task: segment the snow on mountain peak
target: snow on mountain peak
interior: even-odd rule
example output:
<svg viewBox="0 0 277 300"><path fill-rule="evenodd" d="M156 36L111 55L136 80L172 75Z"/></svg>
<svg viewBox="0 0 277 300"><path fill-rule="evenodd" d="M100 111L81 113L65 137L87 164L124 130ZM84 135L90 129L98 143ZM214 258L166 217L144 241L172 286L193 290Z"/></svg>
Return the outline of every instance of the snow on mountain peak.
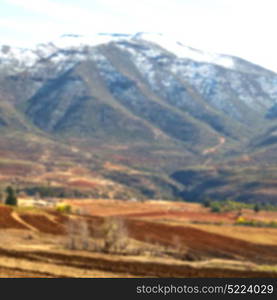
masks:
<svg viewBox="0 0 277 300"><path fill-rule="evenodd" d="M59 48L72 48L88 46L96 46L101 44L105 44L110 42L124 39L128 39L132 36L128 34L112 33L97 33L99 34L94 34L89 36L73 34L65 34L61 36L57 39L53 41L53 44L57 46Z"/></svg>
<svg viewBox="0 0 277 300"><path fill-rule="evenodd" d="M138 32L134 34L118 33L99 33L88 36L73 34L65 34L52 42L56 47L60 49L69 48L75 48L89 46L95 46L99 45L123 40L144 41L150 42L156 44L180 58L185 58L194 60L200 62L204 62L216 64L228 68L233 68L234 64L233 59L229 56L211 53L202 51L186 46L181 42L177 41L173 38L169 36L159 33Z"/></svg>
<svg viewBox="0 0 277 300"><path fill-rule="evenodd" d="M2 51L0 51L0 57L1 61L19 60L21 65L29 66L33 64L41 58L49 57L60 49L66 50L67 49L78 49L82 52L82 48L88 46L92 47L111 42L115 42L124 40L136 42L148 42L155 44L181 58L186 59L190 59L195 61L216 64L228 68L234 68L234 62L232 57L224 55L210 53L202 51L186 46L181 41L176 41L173 37L159 33L138 32L134 34L118 33L101 33L93 34L88 36L75 34L65 34L54 40L48 43L38 45L32 49L25 49L2 46Z"/></svg>
<svg viewBox="0 0 277 300"><path fill-rule="evenodd" d="M151 42L157 44L163 48L176 55L177 57L191 59L200 62L204 62L216 64L222 66L226 68L233 68L234 64L233 59L229 56L206 52L199 50L183 45L183 43L169 36L167 36L161 33L139 33L134 35L133 39L138 40L143 40Z"/></svg>
<svg viewBox="0 0 277 300"><path fill-rule="evenodd" d="M34 52L33 50L25 48L19 48L11 47L6 45L2 45L1 47L0 45L0 61L2 65L3 66L11 64L11 63L14 64L17 69L21 69L23 67L29 67L33 65L36 61L37 60L37 56Z"/></svg>

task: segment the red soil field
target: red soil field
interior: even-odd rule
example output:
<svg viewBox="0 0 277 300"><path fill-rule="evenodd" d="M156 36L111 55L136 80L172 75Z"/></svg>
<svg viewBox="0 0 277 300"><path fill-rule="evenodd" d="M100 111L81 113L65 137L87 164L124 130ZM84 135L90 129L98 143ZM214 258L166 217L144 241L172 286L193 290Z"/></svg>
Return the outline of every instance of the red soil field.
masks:
<svg viewBox="0 0 277 300"><path fill-rule="evenodd" d="M94 188L100 185L97 184L97 183L85 180L81 179L83 180L79 179L81 180L73 180L68 183L68 186L74 187L78 188L76 187L83 188Z"/></svg>
<svg viewBox="0 0 277 300"><path fill-rule="evenodd" d="M135 220L126 220L128 231L131 237L142 241L161 244L166 246L170 246L174 247L179 246L190 249L196 256L207 257L213 257L237 259L248 260L265 263L277 263L277 246L255 244L246 241L208 232L191 227L179 226L173 226L165 224ZM179 245L176 244L178 240Z"/></svg>
<svg viewBox="0 0 277 300"><path fill-rule="evenodd" d="M202 207L194 204L171 203L141 203L100 201L87 202L84 206L80 205L79 208L87 208L88 215L82 216L77 214L65 215L51 209L47 209L40 212L36 210L29 212L16 211L20 218L43 233L58 235L67 235L67 225L70 219L77 223L86 221L91 234L97 233L96 228L103 223L106 217L113 216L118 216L120 211L130 239L149 243L156 245L166 253L172 249L178 249L178 259L185 261L191 260L196 262L204 260L217 259L228 259L238 262L273 265L277 265L277 245L260 244L250 241L224 235L224 226L217 226L222 229L222 233L215 233L196 228L186 223L186 219L190 222L194 220L215 222L221 218L231 223L234 217L233 213L219 214L214 214ZM74 267L80 269L92 269L127 274L164 277L276 277L276 272L261 272L250 269L245 271L218 267L195 267L187 265L169 264L165 261L136 261L124 256L118 260L111 255L100 257L97 253L97 256L73 254L66 250L65 253L46 250L27 251L18 249L8 249L0 248L0 256L22 259L37 262L49 260L54 264ZM12 208L0 205L0 229L10 228L27 229L13 218ZM39 277L44 275L38 273L18 270L18 277L26 277L30 276ZM171 225L169 220L164 223L163 219L168 218L174 220L181 219L180 225ZM13 270L3 269L2 273L8 272ZM47 238L55 239L55 237L48 236ZM95 217L91 212L96 212ZM211 216L215 217L211 221Z"/></svg>
<svg viewBox="0 0 277 300"><path fill-rule="evenodd" d="M40 232L52 234L56 235L65 234L65 228L62 224L54 222L44 215L34 214L21 214L21 218L26 222L32 226L38 229Z"/></svg>
<svg viewBox="0 0 277 300"><path fill-rule="evenodd" d="M199 204L175 202L175 203L155 201L143 202L131 202L115 200L78 200L72 199L65 202L67 202L74 207L83 209L88 214L96 216L139 216L143 217L151 214L151 217L155 215L157 216L161 216L164 214L168 215L176 213L176 215L184 216L186 217L191 215L191 213L204 214L208 212L208 210L200 205ZM218 216L218 214L213 214L209 213L208 218L211 215Z"/></svg>
<svg viewBox="0 0 277 300"><path fill-rule="evenodd" d="M66 224L69 220L69 217L65 215L60 213L60 212L53 210L47 210L47 213L54 216L55 217L55 221L58 223L62 224Z"/></svg>
<svg viewBox="0 0 277 300"><path fill-rule="evenodd" d="M18 229L26 229L26 227L20 223L15 220L11 215L12 211L12 208L1 206L0 207L0 228L3 229L7 229L11 228Z"/></svg>
<svg viewBox="0 0 277 300"><path fill-rule="evenodd" d="M132 213L123 216L129 217L142 218L148 218L148 217L160 219L163 218L176 220L177 219L181 219L185 221L209 223L221 223L219 222L228 223L232 223L236 220L237 216L237 214L232 212L217 214L208 212L204 212L182 211L176 211L174 212L170 211L166 212L162 211L156 211L158 212Z"/></svg>
<svg viewBox="0 0 277 300"><path fill-rule="evenodd" d="M0 172L1 174L5 174L7 176L26 176L26 174L34 174L34 172L40 172L42 171L40 167L37 165L33 164L15 163L10 162L8 163L0 163Z"/></svg>

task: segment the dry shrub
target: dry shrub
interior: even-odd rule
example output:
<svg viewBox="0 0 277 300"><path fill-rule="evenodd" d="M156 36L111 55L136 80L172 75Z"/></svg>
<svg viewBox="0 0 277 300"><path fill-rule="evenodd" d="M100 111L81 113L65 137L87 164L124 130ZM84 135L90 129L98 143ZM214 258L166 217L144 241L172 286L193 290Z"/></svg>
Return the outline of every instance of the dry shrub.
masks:
<svg viewBox="0 0 277 300"><path fill-rule="evenodd" d="M98 233L103 240L103 247L102 251L109 253L113 252L120 253L124 252L126 250L128 243L128 233L125 225L123 220L119 218L111 217L113 218L107 218L103 224L102 224L98 230Z"/></svg>
<svg viewBox="0 0 277 300"><path fill-rule="evenodd" d="M66 246L68 249L73 250L88 250L90 245L90 237L87 222L84 220L70 219L67 225L67 229L68 239Z"/></svg>
<svg viewBox="0 0 277 300"><path fill-rule="evenodd" d="M112 217L105 220L103 224L95 227L93 231L93 236L91 237L87 221L78 219L70 219L67 225L67 231L68 237L66 245L66 248L72 250L89 250L98 252L113 253L125 253L128 243L128 233L125 225L123 220L119 218Z"/></svg>

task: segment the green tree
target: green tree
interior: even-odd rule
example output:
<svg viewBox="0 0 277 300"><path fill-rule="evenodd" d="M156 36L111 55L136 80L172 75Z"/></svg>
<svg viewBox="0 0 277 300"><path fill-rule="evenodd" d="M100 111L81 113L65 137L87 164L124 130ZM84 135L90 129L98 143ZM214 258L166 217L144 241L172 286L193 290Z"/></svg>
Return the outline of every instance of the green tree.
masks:
<svg viewBox="0 0 277 300"><path fill-rule="evenodd" d="M254 207L254 210L257 214L261 209L261 205L257 203L256 203Z"/></svg>
<svg viewBox="0 0 277 300"><path fill-rule="evenodd" d="M203 204L204 207L211 207L211 205L213 201L209 198L205 198L205 199L202 204Z"/></svg>
<svg viewBox="0 0 277 300"><path fill-rule="evenodd" d="M17 199L16 194L14 190L11 186L8 186L6 189L7 196L6 197L5 204L10 205L16 206L17 204Z"/></svg>
<svg viewBox="0 0 277 300"><path fill-rule="evenodd" d="M219 202L211 202L210 207L211 212L218 213L222 212L222 204Z"/></svg>

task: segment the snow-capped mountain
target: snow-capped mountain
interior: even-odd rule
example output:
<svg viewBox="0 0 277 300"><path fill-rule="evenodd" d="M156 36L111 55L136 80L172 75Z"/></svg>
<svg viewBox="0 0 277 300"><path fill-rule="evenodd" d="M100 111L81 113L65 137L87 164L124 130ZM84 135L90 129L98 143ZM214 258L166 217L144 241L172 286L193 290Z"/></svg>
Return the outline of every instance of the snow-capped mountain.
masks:
<svg viewBox="0 0 277 300"><path fill-rule="evenodd" d="M106 44L112 42L126 41L131 42L148 42L156 44L180 58L191 59L195 61L211 63L219 65L228 68L232 68L234 65L233 58L229 56L205 52L183 45L183 43L172 38L162 34L144 33L128 34L106 33L100 33L90 36L86 36L71 34L66 34L61 36L57 39L45 44L40 44L35 46L31 49L12 48L6 45L2 46L2 51L0 51L0 58L2 63L10 63L18 62L18 67L26 66L27 67L31 66L41 59L49 57L59 50L63 49L64 50L76 49L83 50L87 47L94 47L102 44Z"/></svg>
<svg viewBox="0 0 277 300"><path fill-rule="evenodd" d="M223 134L235 140L240 136L246 136L255 131L254 120L261 119L261 125L269 122L266 116L277 104L277 75L272 72L244 60L231 56L209 53L186 46L182 43L162 34L139 33L133 34L101 33L90 36L85 36L70 34L64 35L53 41L35 46L31 49L24 49L2 46L0 53L0 68L2 76L2 90L4 95L15 103L26 103L19 106L27 107L25 112L35 125L48 131L58 131L77 126L70 118L72 109L81 109L81 99L97 99L128 119L135 119L143 127L151 127L150 131L179 140L183 142L191 138L191 132L197 132L197 143L206 144L204 136L210 136L211 142ZM90 126L84 122L83 127L89 130Z"/></svg>
<svg viewBox="0 0 277 300"><path fill-rule="evenodd" d="M192 165L203 166L215 161L219 163L236 155L243 155L239 162L251 161L248 154L258 146L257 158L262 162L263 149L269 145L270 162L276 161L275 148L276 140L277 74L237 57L210 53L189 47L182 40L176 41L171 38L161 34L138 33L134 34L101 33L90 37L71 34L62 36L52 42L37 45L30 49L15 48L4 45L0 47L0 132L11 133L12 137L31 132L36 137L42 135L47 138L77 146L85 144L83 152L89 155L99 145L99 153L104 156L108 155L107 160L114 159L114 149L123 149L114 160L127 160L126 164L153 170L161 173L163 177L178 170ZM185 196L195 198L197 193L213 186L225 197L226 190L222 190L222 176L230 181L229 189L233 191L233 181L241 177L230 177L227 171L220 173L216 166L202 174L198 169L195 190ZM158 178L154 175L149 182L152 187L158 185L163 189L172 189L175 193L176 187ZM145 189L145 175L139 178L144 194L152 195L151 189ZM132 188L137 189L138 178L131 182ZM118 180L126 184L125 177L113 176ZM202 185L202 180L207 180L212 176L213 180ZM0 152L9 153L3 144ZM63 159L67 162L67 153L63 153ZM185 179L192 173L182 173ZM12 149L17 147L12 138Z"/></svg>

